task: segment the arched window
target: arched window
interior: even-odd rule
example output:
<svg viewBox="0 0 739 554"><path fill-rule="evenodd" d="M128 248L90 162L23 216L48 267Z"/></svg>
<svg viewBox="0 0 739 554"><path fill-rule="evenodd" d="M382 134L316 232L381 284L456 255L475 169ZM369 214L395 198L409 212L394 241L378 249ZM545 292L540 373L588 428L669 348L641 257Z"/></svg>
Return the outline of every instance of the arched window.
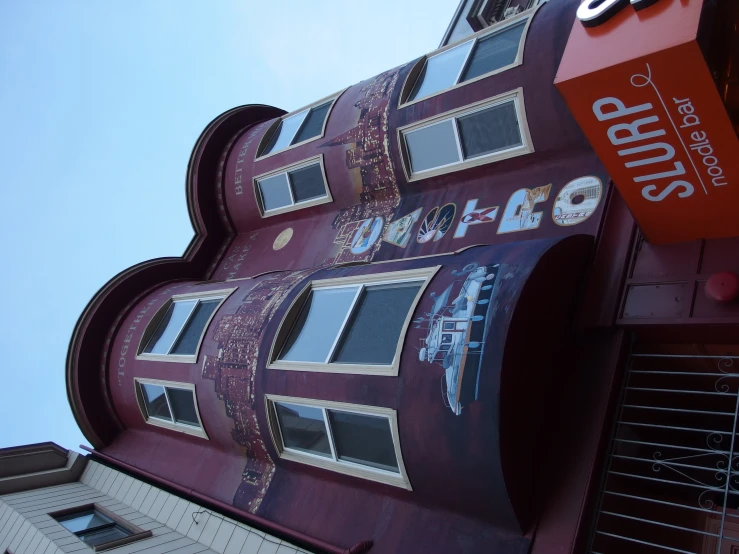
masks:
<svg viewBox="0 0 739 554"><path fill-rule="evenodd" d="M532 12L528 12L500 22L477 33L468 39L442 48L420 59L409 73L401 93L400 107L428 98L501 72L521 64L523 60L523 47L526 35L532 16Z"/></svg>
<svg viewBox="0 0 739 554"><path fill-rule="evenodd" d="M429 281L439 266L410 270L312 281L300 294L284 318L272 348L269 368L276 369L385 375L397 375L403 341L415 307Z"/></svg>
<svg viewBox="0 0 739 554"><path fill-rule="evenodd" d="M283 116L270 127L263 137L257 151L257 160L317 139L323 136L330 111L341 93L323 99L296 112Z"/></svg>
<svg viewBox="0 0 739 554"><path fill-rule="evenodd" d="M139 345L137 359L159 361L193 363L197 361L198 352L208 325L223 301L236 289L212 291L174 296L159 309L150 322Z"/></svg>

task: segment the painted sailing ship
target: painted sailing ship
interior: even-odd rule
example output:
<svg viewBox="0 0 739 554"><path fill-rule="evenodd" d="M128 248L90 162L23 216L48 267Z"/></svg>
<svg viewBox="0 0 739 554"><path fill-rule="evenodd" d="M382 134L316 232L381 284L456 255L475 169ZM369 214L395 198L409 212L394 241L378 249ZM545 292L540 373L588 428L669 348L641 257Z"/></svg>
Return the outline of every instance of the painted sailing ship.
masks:
<svg viewBox="0 0 739 554"><path fill-rule="evenodd" d="M420 361L441 365L445 372L441 380L442 396L445 403L456 415L460 415L463 408L478 398L481 360L484 350L484 343L488 322L488 308L495 289L499 266L480 266L475 263L469 263L460 271L453 271L454 276L461 277L450 284L440 295L430 294L434 301L431 311L416 320L416 328L427 325L428 332L419 351Z"/></svg>

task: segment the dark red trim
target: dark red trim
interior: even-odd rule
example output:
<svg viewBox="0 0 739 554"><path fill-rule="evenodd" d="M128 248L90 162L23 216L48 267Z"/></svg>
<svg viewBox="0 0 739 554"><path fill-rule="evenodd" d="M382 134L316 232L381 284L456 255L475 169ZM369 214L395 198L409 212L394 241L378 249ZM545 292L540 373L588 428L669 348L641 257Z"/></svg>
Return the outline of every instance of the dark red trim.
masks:
<svg viewBox="0 0 739 554"><path fill-rule="evenodd" d="M372 548L373 541L360 541L353 546L346 549L332 545L321 540L288 528L250 513L240 511L229 505L209 497L126 463L81 444L80 448L90 453L93 457L103 460L108 464L115 466L127 473L132 473L141 476L147 480L160 484L166 488L172 489L191 499L215 506L220 512L239 520L243 520L247 523L267 532L275 533L288 539L325 552L329 554L363 554Z"/></svg>
<svg viewBox="0 0 739 554"><path fill-rule="evenodd" d="M609 327L613 325L619 314L624 283L632 260L631 256L636 235L636 226L625 202L611 181L603 219L596 241L596 247L584 295L580 304L581 310L576 324L578 328L601 327Z"/></svg>

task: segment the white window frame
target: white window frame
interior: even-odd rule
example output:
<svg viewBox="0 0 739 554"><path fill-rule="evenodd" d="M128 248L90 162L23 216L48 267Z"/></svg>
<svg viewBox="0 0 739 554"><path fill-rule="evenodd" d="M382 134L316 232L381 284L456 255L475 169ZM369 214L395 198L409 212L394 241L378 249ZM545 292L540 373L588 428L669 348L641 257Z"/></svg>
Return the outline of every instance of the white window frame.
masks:
<svg viewBox="0 0 739 554"><path fill-rule="evenodd" d="M270 350L268 369L352 374L398 376L401 353L404 343L405 336L412 320L413 314L429 283L441 266L433 266L416 269L383 273L369 274L312 281L305 286L292 302L279 326ZM409 309L400 331L392 363L387 365L375 364L350 364L329 362L356 307L363 290L376 285L415 282L421 284ZM281 360L279 357L285 342L289 336L308 296L312 290L347 288L357 286L357 291L333 343L325 362L309 362Z"/></svg>
<svg viewBox="0 0 739 554"><path fill-rule="evenodd" d="M197 399L196 388L194 384L142 378L135 377L133 380L137 402L142 416L146 423L155 426L192 435L209 440L202 421ZM184 390L191 392L195 410L198 420L199 426L176 422L174 416L174 414L166 388ZM164 388L165 396L172 420L168 420L155 416L150 416L146 408L146 403L143 391L140 386L142 384L160 386Z"/></svg>
<svg viewBox="0 0 739 554"><path fill-rule="evenodd" d="M322 138L324 137L327 123L336 102L346 89L328 96L297 110L284 115L277 119L273 124L268 127L261 140L256 151L255 160L261 161L275 155ZM305 112L305 116L293 135L291 142L299 134L311 110L330 103L330 105L323 122L320 134L302 141L294 144L290 144L286 147L278 150L274 150L267 154L259 155L271 140L278 127L282 121Z"/></svg>
<svg viewBox="0 0 739 554"><path fill-rule="evenodd" d="M139 343L136 359L140 360L185 363L196 363L204 337L213 318L226 300L237 288L224 289L176 295L172 296L154 315L148 323ZM203 301L216 299L220 301L205 324L200 337L194 354L167 354L145 353L144 350L170 306L176 302L194 300ZM175 345L193 314L199 302L197 302L193 307L188 317L183 324L172 343L170 349Z"/></svg>
<svg viewBox="0 0 739 554"><path fill-rule="evenodd" d="M262 218L270 217L297 210L331 202L333 201L327 179L324 165L323 154L284 166L269 172L258 175L253 178L253 188L257 204ZM289 172L311 166L316 164L320 165L321 172L325 188L326 194L323 196L300 202L295 202L292 190L290 187ZM291 198L293 204L269 210L264 210L264 204L259 187L259 181L285 173Z"/></svg>
<svg viewBox="0 0 739 554"><path fill-rule="evenodd" d="M281 459L296 462L406 489L413 490L404 465L400 443L396 410L388 408L293 397L265 394L265 400L270 432L274 446ZM388 420L398 466L398 473L338 459L327 410L341 411L355 414L382 417ZM274 403L286 403L322 409L331 450L331 458L284 447L279 421Z"/></svg>
<svg viewBox="0 0 739 554"><path fill-rule="evenodd" d="M79 539L84 544L95 552L100 552L127 545L140 540L154 536L151 530L144 530L107 509L98 503L91 503L80 506L58 510L46 514L55 520L57 524ZM128 532L128 536L93 545L88 543L82 539L83 536L95 531L86 530L75 532L66 527L63 522L72 519L66 516L80 517L88 511L95 511L111 520L115 524Z"/></svg>
<svg viewBox="0 0 739 554"><path fill-rule="evenodd" d="M405 175L408 181L415 181L503 160L522 155L533 153L534 149L527 121L522 87L494 97L443 113L433 117L398 128L397 133L398 142ZM465 160L458 128L457 119L494 106L503 104L513 102L518 122L521 136L522 144L503 150ZM405 140L405 134L434 125L447 120L453 120L453 126L458 153L461 161L456 162L420 171L412 172L410 153Z"/></svg>
<svg viewBox="0 0 739 554"><path fill-rule="evenodd" d="M398 108L403 108L448 92L511 69L523 64L524 50L529 29L534 16L542 4L519 13L515 16L497 23L436 50L428 54L417 61L407 75L399 97ZM523 21L526 20L520 39L517 54L512 63L464 82L458 82L470 61L470 57L475 49L476 43L486 38L490 35L498 33ZM408 100L428 60L446 51L468 42L472 44L458 73L454 85L425 96L412 100Z"/></svg>

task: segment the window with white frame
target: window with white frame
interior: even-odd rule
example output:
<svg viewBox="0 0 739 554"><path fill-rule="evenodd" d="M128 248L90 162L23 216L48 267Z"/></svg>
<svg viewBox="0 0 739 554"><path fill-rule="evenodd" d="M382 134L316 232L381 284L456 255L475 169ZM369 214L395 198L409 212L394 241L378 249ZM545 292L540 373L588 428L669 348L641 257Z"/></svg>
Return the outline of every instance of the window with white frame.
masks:
<svg viewBox="0 0 739 554"><path fill-rule="evenodd" d="M144 379L136 378L135 383L138 401L145 420L149 423L207 438L200 417L195 392L195 388L192 384Z"/></svg>
<svg viewBox="0 0 739 554"><path fill-rule="evenodd" d="M234 289L173 296L155 315L144 333L138 353L139 358L154 360L195 362L201 342L208 325L220 305Z"/></svg>
<svg viewBox="0 0 739 554"><path fill-rule="evenodd" d="M264 143L257 156L259 157L265 156L322 136L328 114L335 98L284 118L279 121L272 131L268 133L269 138Z"/></svg>
<svg viewBox="0 0 739 554"><path fill-rule="evenodd" d="M520 13L536 6L547 0L463 0L454 15L450 24L441 41L440 48L459 41L468 36L502 21L515 17Z"/></svg>
<svg viewBox="0 0 739 554"><path fill-rule="evenodd" d="M115 514L97 504L89 504L84 506L53 512L49 515L89 547L98 552L125 545L138 540L152 536L152 532L144 530L124 520Z"/></svg>
<svg viewBox="0 0 739 554"><path fill-rule="evenodd" d="M287 167L255 178L256 193L263 217L269 216L330 201L331 197L327 186L321 157Z"/></svg>
<svg viewBox="0 0 739 554"><path fill-rule="evenodd" d="M435 175L528 153L533 151L526 126L521 93L518 91L490 100L399 129L404 159L410 178Z"/></svg>
<svg viewBox="0 0 739 554"><path fill-rule="evenodd" d="M475 38L427 56L420 71L413 71L412 75L417 74L408 93L404 96L406 102L412 102L435 95L459 85L508 68L520 63L521 58L520 53L524 33L530 17L511 22L501 23L489 31Z"/></svg>
<svg viewBox="0 0 739 554"><path fill-rule="evenodd" d="M402 341L416 304L425 285L438 268L434 268L313 281L288 312L276 340L271 368L313 371L332 371L354 373L396 374Z"/></svg>
<svg viewBox="0 0 739 554"><path fill-rule="evenodd" d="M272 434L281 458L296 461L394 485L410 488L402 461L398 439L396 413L393 409L314 400L266 395Z"/></svg>

